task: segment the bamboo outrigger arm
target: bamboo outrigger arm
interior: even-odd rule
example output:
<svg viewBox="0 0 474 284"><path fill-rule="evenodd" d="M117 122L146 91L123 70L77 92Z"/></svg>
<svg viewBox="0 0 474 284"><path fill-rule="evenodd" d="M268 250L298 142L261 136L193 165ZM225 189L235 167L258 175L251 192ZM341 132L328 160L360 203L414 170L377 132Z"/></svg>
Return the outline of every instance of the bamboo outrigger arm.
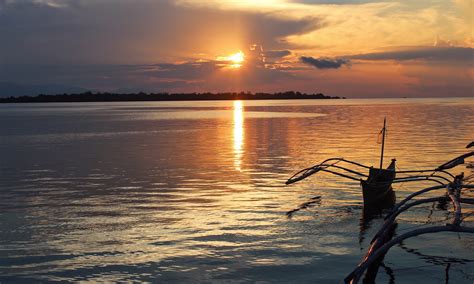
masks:
<svg viewBox="0 0 474 284"><path fill-rule="evenodd" d="M399 214L414 206L424 203L440 201L447 201L447 196L426 199L422 199L414 201L406 205L407 202L411 200L415 197L431 191L442 189L445 189L449 186L445 185L439 185L437 186L429 187L413 193L409 195L404 199L395 205L389 214L385 217L385 221L380 230L376 234L373 238L371 242L372 243L378 238L379 238L381 234L385 232L390 225ZM469 189L474 188L474 185L466 185L462 184L464 185L460 185L460 189ZM469 204L473 199L461 199ZM462 178L462 175L457 177L458 179Z"/></svg>
<svg viewBox="0 0 474 284"><path fill-rule="evenodd" d="M449 172L444 170L432 169L426 169L422 170L409 170L397 171L397 174L401 174L416 173L426 173L430 172L434 174L435 173L441 174L445 174L449 176L449 177L454 179L455 177L454 175Z"/></svg>
<svg viewBox="0 0 474 284"><path fill-rule="evenodd" d="M461 198L461 189L474 188L473 185L463 185L464 176L462 174L455 177L453 181L447 185L442 185L430 187L411 194L399 203L386 218L385 222L372 241L369 250L361 263L344 279L345 283L357 283L363 275L365 271L378 264L390 248L408 238L424 234L452 231L450 232L457 232L474 233L474 228L466 227L461 226L462 218L462 211L461 204L474 204L474 198ZM437 226L421 229L414 230L401 235L391 240L390 232L394 227L396 217L405 211L417 205L434 202L442 202L451 201L454 209L454 217L452 223L445 226ZM447 192L447 196L422 199L408 203L411 199L424 193L442 188L446 188Z"/></svg>
<svg viewBox="0 0 474 284"><path fill-rule="evenodd" d="M444 170L453 168L461 164L464 164L466 158L473 156L474 156L474 151L471 151L471 152L464 154L449 161L438 167L436 170Z"/></svg>
<svg viewBox="0 0 474 284"><path fill-rule="evenodd" d="M392 183L408 182L421 181L433 181L445 186L451 182L451 180L455 179L455 176L449 172L441 169L426 169L422 170L409 170L397 171L397 176ZM418 174L416 175L406 175L408 174ZM430 174L422 174L424 173L432 173Z"/></svg>
<svg viewBox="0 0 474 284"><path fill-rule="evenodd" d="M450 180L442 176L438 175L415 175L417 176L398 177L394 179L392 183L408 182L421 181L427 181L425 180L437 182L442 185L447 185L450 181Z"/></svg>
<svg viewBox="0 0 474 284"><path fill-rule="evenodd" d="M447 225L445 226L437 226L421 229L414 230L401 235L395 238L381 247L380 249L373 253L370 258L355 270L347 277L344 279L345 283L358 283L363 273L373 262L386 253L390 248L408 238L424 234L436 233L441 232L455 232L474 233L474 228L459 226Z"/></svg>
<svg viewBox="0 0 474 284"><path fill-rule="evenodd" d="M415 206L426 203L439 202L447 201L450 199L445 196L440 196L442 197L437 197L422 199L417 200L407 204L403 207L399 207L390 214L390 215L385 218L385 221L380 230L376 234L371 241L371 244L375 243L380 237L385 234L398 216L403 212ZM474 204L474 198L462 198L459 199L461 203Z"/></svg>
<svg viewBox="0 0 474 284"><path fill-rule="evenodd" d="M343 158L331 158L326 160L321 163L308 168L303 169L296 173L286 181L287 185L297 182L306 178L320 171L328 172L329 173L340 176L350 179L359 181L361 177L367 177L368 175L355 170L353 170L343 166L337 165L335 164L342 163L347 163L362 168L367 169L371 168L367 166L353 161L347 160ZM339 169L343 171L348 173L348 174L336 172L327 168L332 168Z"/></svg>
<svg viewBox="0 0 474 284"><path fill-rule="evenodd" d="M345 158L330 158L321 163L299 171L286 181L287 185L300 181L318 172L323 171L350 179L359 181L361 177L366 178L369 176L356 170L350 169L344 166L336 165L340 163L345 163L365 169L370 169L371 167L364 165L360 163L344 159ZM441 184L447 184L450 182L449 178L454 178L454 176L446 170L457 166L464 163L464 159L471 156L474 156L474 151L460 156L434 169L410 170L397 171L397 175L403 174L420 173L432 173L428 175L399 176L393 180L393 183L423 181L427 180L437 182ZM329 168L332 168L341 170L345 173L330 170Z"/></svg>

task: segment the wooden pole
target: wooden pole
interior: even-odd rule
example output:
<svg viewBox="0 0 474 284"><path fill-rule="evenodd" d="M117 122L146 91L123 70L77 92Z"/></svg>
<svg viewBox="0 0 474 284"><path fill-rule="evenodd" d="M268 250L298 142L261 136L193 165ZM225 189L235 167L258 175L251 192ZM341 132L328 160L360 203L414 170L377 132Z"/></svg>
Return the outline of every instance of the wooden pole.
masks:
<svg viewBox="0 0 474 284"><path fill-rule="evenodd" d="M384 148L385 139L386 129L386 116L384 119L384 125L382 131L382 139L381 154L380 165L380 169L382 169L383 165Z"/></svg>

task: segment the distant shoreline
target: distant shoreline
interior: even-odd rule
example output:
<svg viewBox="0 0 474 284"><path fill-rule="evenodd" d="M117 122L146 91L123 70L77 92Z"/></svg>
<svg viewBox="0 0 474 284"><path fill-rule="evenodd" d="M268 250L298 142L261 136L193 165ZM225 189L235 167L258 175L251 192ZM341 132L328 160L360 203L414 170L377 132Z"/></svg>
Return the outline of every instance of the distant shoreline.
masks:
<svg viewBox="0 0 474 284"><path fill-rule="evenodd" d="M205 101L214 100L218 101L229 100L273 100L296 99L347 99L343 97L334 96L336 97L327 96L321 93L315 93L311 94L289 91L288 92L274 93L189 93L132 93L126 94L104 93L96 93L88 92L77 94L68 94L46 95L12 97L0 98L0 103L36 103L59 102L131 102L136 101L140 102L153 101Z"/></svg>

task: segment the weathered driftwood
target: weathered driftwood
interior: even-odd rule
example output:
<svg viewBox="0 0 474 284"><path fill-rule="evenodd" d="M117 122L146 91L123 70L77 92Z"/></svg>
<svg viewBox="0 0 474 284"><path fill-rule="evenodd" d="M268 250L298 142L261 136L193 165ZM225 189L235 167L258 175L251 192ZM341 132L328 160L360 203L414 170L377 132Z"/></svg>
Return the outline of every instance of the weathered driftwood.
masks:
<svg viewBox="0 0 474 284"><path fill-rule="evenodd" d="M366 282L374 282L377 273L378 267L381 263L385 255L390 248L408 238L420 235L441 232L457 232L474 233L474 228L465 227L461 226L462 218L462 203L470 204L474 204L474 199L468 198L461 198L461 189L466 188L474 188L472 185L463 185L463 175L457 175L452 182L447 185L441 185L427 188L411 194L394 207L392 211L386 218L385 222L375 236L367 253L359 265L344 279L345 283L357 283L367 270L366 279L370 279ZM437 202L442 202L451 201L454 209L454 217L452 223L445 226L436 226L428 228L414 230L401 235L391 240L397 216L403 212L415 206L426 203ZM411 199L424 193L442 188L446 188L447 193L445 196L422 199L408 203Z"/></svg>

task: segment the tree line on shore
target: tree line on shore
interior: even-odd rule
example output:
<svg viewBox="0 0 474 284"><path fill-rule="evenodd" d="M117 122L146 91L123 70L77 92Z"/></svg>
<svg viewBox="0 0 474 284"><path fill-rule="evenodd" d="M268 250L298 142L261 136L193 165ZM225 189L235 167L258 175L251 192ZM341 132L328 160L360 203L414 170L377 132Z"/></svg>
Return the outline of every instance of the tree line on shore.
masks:
<svg viewBox="0 0 474 284"><path fill-rule="evenodd" d="M327 96L321 93L316 93L310 94L291 91L286 92L268 93L233 92L217 93L204 92L206 93L146 93L142 92L136 93L119 93L99 92L95 93L91 92L87 92L76 94L64 94L48 95L40 94L36 96L25 96L0 98L0 103L20 103L43 102L107 102L130 101L180 101L219 100L254 100L287 99L345 99L345 97L335 97Z"/></svg>

